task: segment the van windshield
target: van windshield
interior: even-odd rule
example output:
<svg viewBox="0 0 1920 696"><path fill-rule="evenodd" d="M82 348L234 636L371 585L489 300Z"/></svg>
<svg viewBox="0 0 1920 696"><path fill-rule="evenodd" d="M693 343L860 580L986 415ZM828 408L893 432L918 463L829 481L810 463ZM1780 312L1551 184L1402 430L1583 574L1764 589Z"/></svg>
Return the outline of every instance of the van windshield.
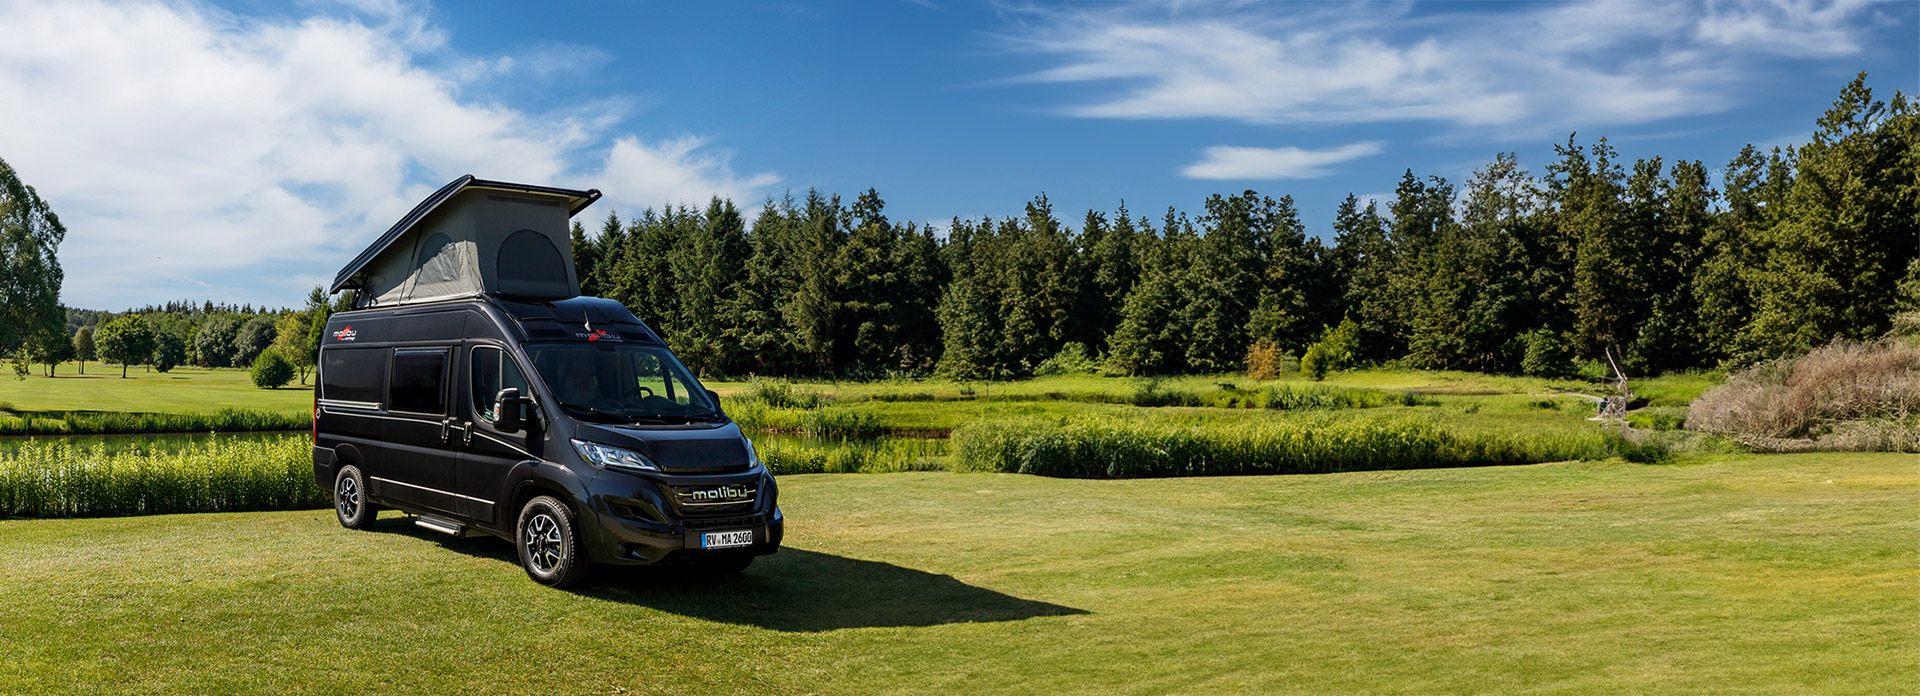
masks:
<svg viewBox="0 0 1920 696"><path fill-rule="evenodd" d="M717 421L721 418L719 409L681 363L664 347L605 343L560 343L526 345L527 354L552 394L569 413L581 419L614 422L673 424Z"/></svg>

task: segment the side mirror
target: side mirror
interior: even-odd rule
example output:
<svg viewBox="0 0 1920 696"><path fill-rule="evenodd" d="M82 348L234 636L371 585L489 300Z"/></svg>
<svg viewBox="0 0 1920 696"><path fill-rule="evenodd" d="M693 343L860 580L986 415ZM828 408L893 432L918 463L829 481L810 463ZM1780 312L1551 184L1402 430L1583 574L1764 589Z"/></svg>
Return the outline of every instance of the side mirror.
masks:
<svg viewBox="0 0 1920 696"><path fill-rule="evenodd" d="M719 394L713 390L708 389L704 392L717 407L720 403L721 399Z"/></svg>
<svg viewBox="0 0 1920 696"><path fill-rule="evenodd" d="M496 419L493 425L499 431L509 433L517 432L526 426L522 408L531 401L522 397L519 388L503 388L495 396L495 407Z"/></svg>

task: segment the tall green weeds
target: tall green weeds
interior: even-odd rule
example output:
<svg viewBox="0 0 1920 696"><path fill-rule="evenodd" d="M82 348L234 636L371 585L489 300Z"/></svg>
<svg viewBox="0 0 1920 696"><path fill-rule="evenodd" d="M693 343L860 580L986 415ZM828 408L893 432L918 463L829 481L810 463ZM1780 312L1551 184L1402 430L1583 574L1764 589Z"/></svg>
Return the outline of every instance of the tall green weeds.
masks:
<svg viewBox="0 0 1920 696"><path fill-rule="evenodd" d="M108 451L104 446L78 447L59 441L31 441L11 450L0 450L0 517L78 517L325 508L332 503L329 492L314 483L310 445L306 438L292 436L270 441L217 440L174 451Z"/></svg>
<svg viewBox="0 0 1920 696"><path fill-rule="evenodd" d="M136 434L202 432L242 432L307 429L311 423L311 413L305 411L277 412L224 408L210 413L53 412L16 412L12 417L0 416L0 435L83 434Z"/></svg>
<svg viewBox="0 0 1920 696"><path fill-rule="evenodd" d="M1026 421L985 422L966 425L953 434L952 468L957 471L991 471L1082 478L1108 478L1303 473L1517 464L1615 457L1654 462L1665 455L1658 446L1634 444L1596 429L1553 434L1455 433L1424 417L1344 417L1295 421L1270 421L1215 425L1177 425L1103 419L1061 424Z"/></svg>
<svg viewBox="0 0 1920 696"><path fill-rule="evenodd" d="M905 471L943 470L947 468L947 440L902 438L876 441L846 441L832 447L822 448L770 443L758 446L759 453L769 469L777 475L821 473L883 473Z"/></svg>

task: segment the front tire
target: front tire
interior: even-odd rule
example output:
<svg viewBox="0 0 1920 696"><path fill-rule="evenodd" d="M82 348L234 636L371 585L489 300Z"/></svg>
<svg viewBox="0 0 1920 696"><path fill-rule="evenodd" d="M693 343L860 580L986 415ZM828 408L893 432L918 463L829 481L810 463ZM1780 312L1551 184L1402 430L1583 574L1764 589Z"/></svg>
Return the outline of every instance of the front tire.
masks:
<svg viewBox="0 0 1920 696"><path fill-rule="evenodd" d="M372 527L377 518L378 508L369 501L366 484L362 473L356 466L348 465L341 467L336 476L334 491L336 516L342 526L350 529L366 530Z"/></svg>
<svg viewBox="0 0 1920 696"><path fill-rule="evenodd" d="M557 588L575 586L587 577L590 566L579 538L575 515L567 506L551 496L539 496L529 501L520 513L515 536L520 561L530 578L544 585Z"/></svg>

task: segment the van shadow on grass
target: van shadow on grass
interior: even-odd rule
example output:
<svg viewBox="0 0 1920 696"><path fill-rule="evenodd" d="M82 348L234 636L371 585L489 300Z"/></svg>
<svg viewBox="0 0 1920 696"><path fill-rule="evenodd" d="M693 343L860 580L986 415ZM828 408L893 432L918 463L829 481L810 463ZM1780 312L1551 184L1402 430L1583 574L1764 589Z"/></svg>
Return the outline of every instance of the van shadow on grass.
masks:
<svg viewBox="0 0 1920 696"><path fill-rule="evenodd" d="M814 632L850 628L919 627L959 623L1016 621L1036 617L1087 614L1086 610L1020 598L967 584L950 577L882 562L862 560L787 546L774 555L757 558L750 568L738 575L715 577L681 567L598 566L585 586L573 589L577 594L717 622L746 625L787 632ZM377 529L438 543L448 550L500 561L504 571L523 576L512 544L493 538L454 539L416 527L407 519L382 520Z"/></svg>

